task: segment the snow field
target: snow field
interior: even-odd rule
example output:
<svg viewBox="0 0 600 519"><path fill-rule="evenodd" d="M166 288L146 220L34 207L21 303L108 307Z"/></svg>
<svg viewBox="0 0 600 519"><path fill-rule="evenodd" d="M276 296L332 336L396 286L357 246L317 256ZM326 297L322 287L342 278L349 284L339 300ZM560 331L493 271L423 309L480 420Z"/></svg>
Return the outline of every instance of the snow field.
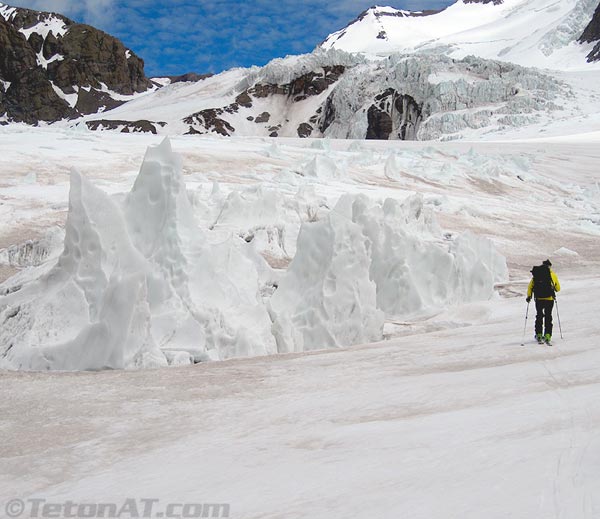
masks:
<svg viewBox="0 0 600 519"><path fill-rule="evenodd" d="M0 501L16 495L42 496L50 501L113 502L132 496L150 496L169 502L227 502L238 517L348 517L361 508L378 517L427 519L441 515L452 518L559 516L593 519L598 511L598 411L600 359L594 337L599 332L593 315L600 290L597 280L560 277L565 287L560 300L565 341L557 340L554 349L535 345L519 346L525 306L522 298L473 303L438 316L446 328L376 344L302 355L283 355L169 369L68 374L10 373L2 377L4 436L8 448L0 475ZM30 425L23 431L23 411L34 409L43 401L45 414L27 413Z"/></svg>

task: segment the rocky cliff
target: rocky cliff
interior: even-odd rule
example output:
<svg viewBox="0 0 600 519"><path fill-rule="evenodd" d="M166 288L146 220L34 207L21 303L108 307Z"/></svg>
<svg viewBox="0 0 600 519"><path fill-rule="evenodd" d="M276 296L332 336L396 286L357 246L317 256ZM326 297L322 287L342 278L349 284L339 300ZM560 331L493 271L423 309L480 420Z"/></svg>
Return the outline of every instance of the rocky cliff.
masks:
<svg viewBox="0 0 600 519"><path fill-rule="evenodd" d="M127 96L146 91L153 86L144 73L144 62L115 38L90 26L76 23L62 15L11 7L0 3L0 115L6 121L14 121L35 124L41 121L53 122L113 108L123 103Z"/></svg>
<svg viewBox="0 0 600 519"><path fill-rule="evenodd" d="M582 43L597 43L587 57L588 62L600 61L600 4L599 4L590 23L586 28L579 41Z"/></svg>

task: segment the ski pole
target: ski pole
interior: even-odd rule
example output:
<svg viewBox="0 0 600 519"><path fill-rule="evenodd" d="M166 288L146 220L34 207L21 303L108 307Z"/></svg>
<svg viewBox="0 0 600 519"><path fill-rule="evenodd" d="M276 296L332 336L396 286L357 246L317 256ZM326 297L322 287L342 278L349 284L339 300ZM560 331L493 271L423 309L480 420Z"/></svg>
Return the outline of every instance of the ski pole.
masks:
<svg viewBox="0 0 600 519"><path fill-rule="evenodd" d="M558 322L561 339L563 339L563 337L561 325L559 311L558 304L556 296L555 295L555 299L557 314Z"/></svg>
<svg viewBox="0 0 600 519"><path fill-rule="evenodd" d="M528 300L527 304L527 308L526 312L524 328L523 333L522 341L521 345L524 346L525 336L526 332L526 328L528 316L529 304L530 304Z"/></svg>

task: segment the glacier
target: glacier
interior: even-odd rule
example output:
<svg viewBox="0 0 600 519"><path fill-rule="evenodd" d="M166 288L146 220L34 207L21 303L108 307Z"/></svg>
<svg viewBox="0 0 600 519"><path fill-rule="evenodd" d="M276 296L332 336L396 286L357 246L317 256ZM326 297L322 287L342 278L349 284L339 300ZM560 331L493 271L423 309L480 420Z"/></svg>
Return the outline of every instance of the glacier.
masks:
<svg viewBox="0 0 600 519"><path fill-rule="evenodd" d="M31 268L0 284L0 368L23 370L85 370L146 368L348 346L381 340L386 319L430 314L454 305L492 298L495 284L507 279L506 261L495 250L490 241L467 232L459 235L444 234L421 195L378 201L362 195L342 195L332 208L316 191L321 182L330 183L344 171L343 161L336 163L322 150L313 150L314 158L295 174L297 185L287 193L253 185L224 194L216 183L207 195L188 190L184 181L182 160L166 138L161 144L149 147L129 194L112 198L74 169L70 176L69 209L61 252L56 249L60 231L52 230L53 243ZM401 167L407 157L395 156L395 167ZM475 153L469 160L481 160Z"/></svg>

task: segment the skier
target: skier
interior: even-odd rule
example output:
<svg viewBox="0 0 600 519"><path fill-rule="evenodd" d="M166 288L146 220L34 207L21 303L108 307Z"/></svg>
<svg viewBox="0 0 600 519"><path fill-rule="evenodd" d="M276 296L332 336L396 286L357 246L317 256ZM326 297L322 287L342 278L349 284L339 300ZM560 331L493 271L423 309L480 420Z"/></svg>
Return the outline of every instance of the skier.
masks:
<svg viewBox="0 0 600 519"><path fill-rule="evenodd" d="M555 293L560 291L560 284L557 276L551 268L551 262L547 258L541 266L536 266L531 270L532 278L529 284L526 299L528 304L534 294L536 307L535 337L540 344L546 343L551 345L553 323L552 322L552 314L555 298ZM542 328L544 324L544 333L542 336Z"/></svg>

